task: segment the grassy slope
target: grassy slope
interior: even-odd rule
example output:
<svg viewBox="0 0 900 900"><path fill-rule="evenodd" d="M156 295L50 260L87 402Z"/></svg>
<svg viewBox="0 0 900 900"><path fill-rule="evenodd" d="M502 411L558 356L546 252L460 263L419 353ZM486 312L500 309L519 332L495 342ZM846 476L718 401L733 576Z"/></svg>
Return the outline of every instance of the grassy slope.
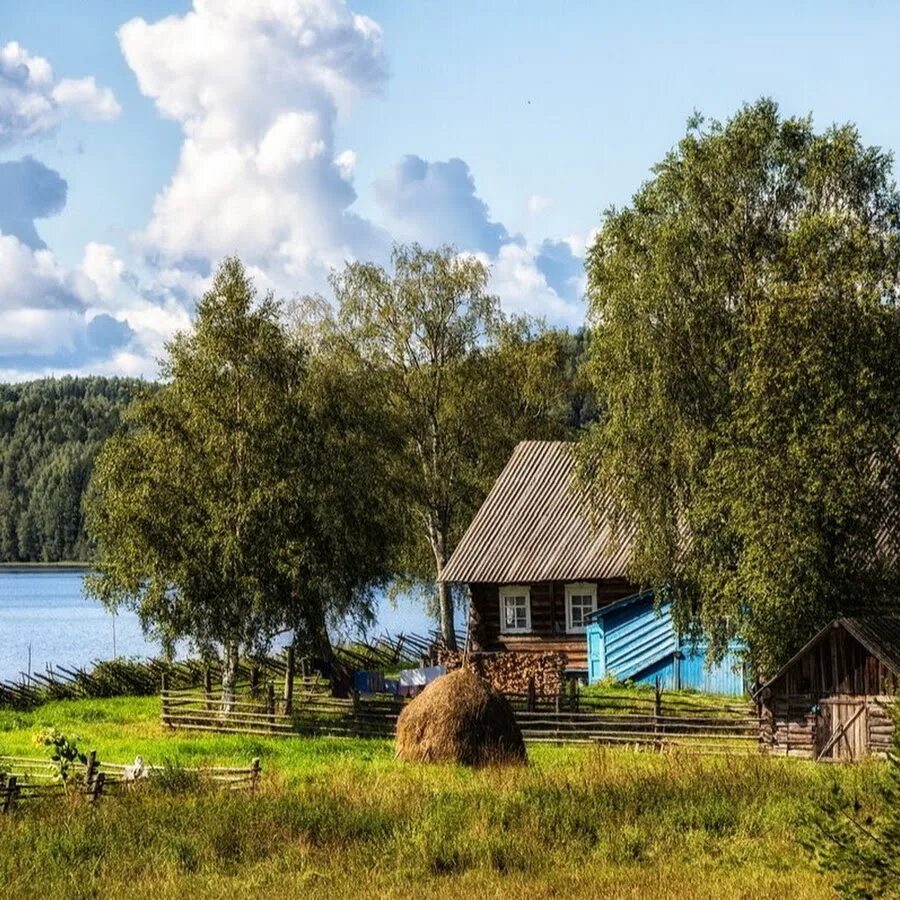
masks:
<svg viewBox="0 0 900 900"><path fill-rule="evenodd" d="M0 754L35 754L31 736L39 726L53 724L112 762L127 761L139 753L149 762L243 762L261 756L265 781L259 796L208 794L174 797L152 792L108 799L95 809L63 804L21 810L0 824L0 882L7 897L206 897L433 896L780 897L830 897L829 881L815 872L796 840L816 796L836 777L857 786L865 798L882 771L875 765L840 770L786 760L702 758L598 749L537 747L527 769L470 771L450 766L411 766L396 762L387 741L287 740L165 732L158 723L158 700L151 697L49 704L32 714L0 713Z"/></svg>

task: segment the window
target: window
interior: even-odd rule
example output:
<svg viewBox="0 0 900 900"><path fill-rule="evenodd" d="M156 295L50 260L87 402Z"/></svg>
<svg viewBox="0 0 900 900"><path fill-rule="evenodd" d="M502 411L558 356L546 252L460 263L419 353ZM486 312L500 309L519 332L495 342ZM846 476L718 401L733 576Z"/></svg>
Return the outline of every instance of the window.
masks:
<svg viewBox="0 0 900 900"><path fill-rule="evenodd" d="M531 628L530 592L528 587L507 586L500 589L500 633L528 632Z"/></svg>
<svg viewBox="0 0 900 900"><path fill-rule="evenodd" d="M566 586L566 632L575 632L584 631L586 627L586 616L597 608L596 595L596 586L592 584L571 584Z"/></svg>

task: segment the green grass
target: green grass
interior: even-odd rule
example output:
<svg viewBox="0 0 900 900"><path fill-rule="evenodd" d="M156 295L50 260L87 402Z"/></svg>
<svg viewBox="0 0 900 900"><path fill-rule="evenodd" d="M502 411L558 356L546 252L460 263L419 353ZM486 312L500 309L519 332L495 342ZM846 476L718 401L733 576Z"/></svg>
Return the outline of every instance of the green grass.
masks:
<svg viewBox="0 0 900 900"><path fill-rule="evenodd" d="M390 742L330 739L277 739L167 732L158 722L158 700L152 697L50 703L31 713L0 712L0 754L35 754L33 732L51 724L111 762L129 761L138 753L149 763L244 763L254 756L262 758L263 780L258 796L193 791L180 795L147 789L127 796L109 796L95 808L70 801L23 807L0 821L0 882L3 898L172 897L434 897L790 897L794 900L832 896L829 880L815 870L797 840L817 800L836 777L867 802L884 770L879 764L837 769L792 760L711 758L577 747L533 747L528 767L472 771L454 766L420 766L396 762Z"/></svg>

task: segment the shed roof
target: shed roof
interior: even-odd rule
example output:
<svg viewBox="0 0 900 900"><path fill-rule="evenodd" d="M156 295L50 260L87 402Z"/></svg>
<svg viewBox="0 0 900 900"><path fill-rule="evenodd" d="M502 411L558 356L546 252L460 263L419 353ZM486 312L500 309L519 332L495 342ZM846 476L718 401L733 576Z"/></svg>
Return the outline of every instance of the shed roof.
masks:
<svg viewBox="0 0 900 900"><path fill-rule="evenodd" d="M762 685L760 689L770 686L784 675L791 667L835 628L843 628L868 651L900 677L900 616L884 615L865 615L867 616L843 617L837 618L822 629L770 678Z"/></svg>
<svg viewBox="0 0 900 900"><path fill-rule="evenodd" d="M593 528L585 499L572 484L574 443L558 441L526 441L518 445L445 567L441 580L458 583L512 583L521 582L594 580L625 578L630 554L630 534L621 534L613 544L608 525Z"/></svg>

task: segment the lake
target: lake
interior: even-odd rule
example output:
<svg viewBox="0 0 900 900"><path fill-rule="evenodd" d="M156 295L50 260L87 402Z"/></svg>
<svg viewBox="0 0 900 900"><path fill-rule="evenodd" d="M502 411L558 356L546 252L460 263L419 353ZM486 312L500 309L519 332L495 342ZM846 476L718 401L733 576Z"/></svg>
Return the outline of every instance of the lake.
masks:
<svg viewBox="0 0 900 900"><path fill-rule="evenodd" d="M85 598L82 591L84 570L33 567L22 569L0 568L0 681L16 678L31 665L30 671L44 671L48 663L70 667L87 665L95 660L111 658L115 655L144 657L158 654L160 647L144 639L136 614L124 610L114 616L105 610L99 602ZM425 634L435 625L418 601L404 601L395 606L383 596L376 609L377 626L369 631L370 635L403 631ZM356 630L351 624L341 629L344 634L355 634Z"/></svg>

